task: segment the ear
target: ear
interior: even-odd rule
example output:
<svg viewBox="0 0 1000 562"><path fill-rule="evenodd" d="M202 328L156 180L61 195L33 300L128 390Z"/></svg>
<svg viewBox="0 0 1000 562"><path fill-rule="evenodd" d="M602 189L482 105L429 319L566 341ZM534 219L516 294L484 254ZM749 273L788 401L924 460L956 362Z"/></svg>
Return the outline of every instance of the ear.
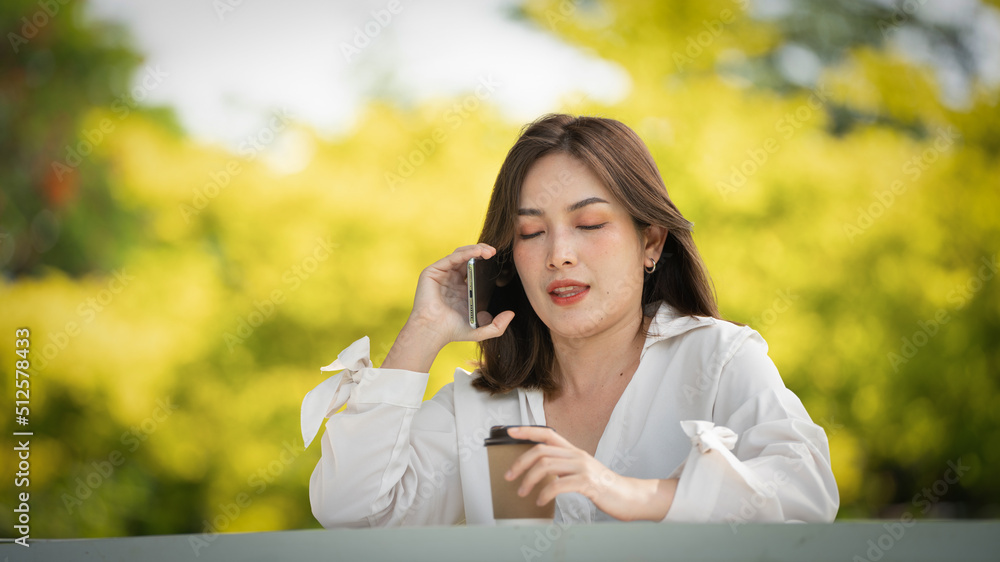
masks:
<svg viewBox="0 0 1000 562"><path fill-rule="evenodd" d="M668 234L668 229L657 225L651 225L644 230L643 238L644 242L644 257L651 258L658 263Z"/></svg>

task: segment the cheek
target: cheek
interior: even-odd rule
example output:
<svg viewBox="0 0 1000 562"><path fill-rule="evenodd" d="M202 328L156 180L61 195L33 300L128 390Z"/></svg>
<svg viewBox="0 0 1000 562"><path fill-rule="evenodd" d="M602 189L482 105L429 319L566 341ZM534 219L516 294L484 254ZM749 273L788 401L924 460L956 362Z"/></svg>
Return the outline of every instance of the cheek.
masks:
<svg viewBox="0 0 1000 562"><path fill-rule="evenodd" d="M519 244L515 244L511 251L511 255L514 262L515 268L516 266L519 270L524 260L524 255L523 246Z"/></svg>
<svg viewBox="0 0 1000 562"><path fill-rule="evenodd" d="M512 250L512 256L515 268L518 274L522 279L527 275L531 275L530 261L530 257L529 253L524 246L515 244L514 248Z"/></svg>
<svg viewBox="0 0 1000 562"><path fill-rule="evenodd" d="M633 289L641 290L643 280L642 269L641 249L635 246L636 242L624 236L610 236L605 239L598 241L592 246L588 261L600 276L605 285L612 294L622 294Z"/></svg>
<svg viewBox="0 0 1000 562"><path fill-rule="evenodd" d="M599 261L608 265L615 269L621 269L628 263L636 259L634 255L637 251L635 242L618 232L609 232L606 236L595 237L588 246L588 255L591 260Z"/></svg>

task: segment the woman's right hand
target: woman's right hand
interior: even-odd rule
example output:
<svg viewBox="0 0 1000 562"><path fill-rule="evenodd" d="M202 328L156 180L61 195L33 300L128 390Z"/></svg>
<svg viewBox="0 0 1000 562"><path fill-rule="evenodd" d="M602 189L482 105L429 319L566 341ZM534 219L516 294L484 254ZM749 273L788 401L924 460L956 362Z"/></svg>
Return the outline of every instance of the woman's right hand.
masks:
<svg viewBox="0 0 1000 562"><path fill-rule="evenodd" d="M497 250L488 244L477 244L457 248L454 252L425 268L419 275L412 312L381 367L388 368L402 368L426 373L440 349L449 343L457 341L481 341L502 335L514 316L514 311L505 311L492 318L485 318L491 323L475 328L470 327L468 320L468 294L466 276L468 260L472 258L492 258Z"/></svg>

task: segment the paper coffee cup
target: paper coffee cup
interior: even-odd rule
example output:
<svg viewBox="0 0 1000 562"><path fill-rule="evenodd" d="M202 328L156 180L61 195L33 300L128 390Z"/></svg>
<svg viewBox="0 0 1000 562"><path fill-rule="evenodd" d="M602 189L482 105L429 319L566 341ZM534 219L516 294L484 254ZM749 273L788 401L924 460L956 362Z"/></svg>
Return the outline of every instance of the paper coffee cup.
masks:
<svg viewBox="0 0 1000 562"><path fill-rule="evenodd" d="M512 481L508 481L503 477L517 458L539 442L513 438L508 434L507 429L514 426L494 426L484 444L487 448L489 463L493 511L498 524L535 523L549 523L554 519L555 501L551 501L542 506L535 505L540 491L557 477L550 475L538 482L526 497L521 497L517 493L524 475ZM548 427L546 426L528 426L532 427Z"/></svg>

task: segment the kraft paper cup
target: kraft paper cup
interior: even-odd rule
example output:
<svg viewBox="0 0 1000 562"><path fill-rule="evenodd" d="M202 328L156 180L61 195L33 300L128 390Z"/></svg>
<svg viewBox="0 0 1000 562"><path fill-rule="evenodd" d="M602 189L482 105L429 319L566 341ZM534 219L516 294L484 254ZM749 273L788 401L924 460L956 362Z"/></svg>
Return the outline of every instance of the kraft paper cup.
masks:
<svg viewBox="0 0 1000 562"><path fill-rule="evenodd" d="M517 491L525 474L512 481L508 481L503 477L518 457L538 443L533 441L513 438L508 434L507 429L514 426L494 426L485 442L488 454L493 508L494 516L498 525L533 524L549 524L554 520L555 501L551 501L543 506L536 505L539 493L543 488L555 479L555 475L548 476L536 484L530 493L524 497L519 496Z"/></svg>

